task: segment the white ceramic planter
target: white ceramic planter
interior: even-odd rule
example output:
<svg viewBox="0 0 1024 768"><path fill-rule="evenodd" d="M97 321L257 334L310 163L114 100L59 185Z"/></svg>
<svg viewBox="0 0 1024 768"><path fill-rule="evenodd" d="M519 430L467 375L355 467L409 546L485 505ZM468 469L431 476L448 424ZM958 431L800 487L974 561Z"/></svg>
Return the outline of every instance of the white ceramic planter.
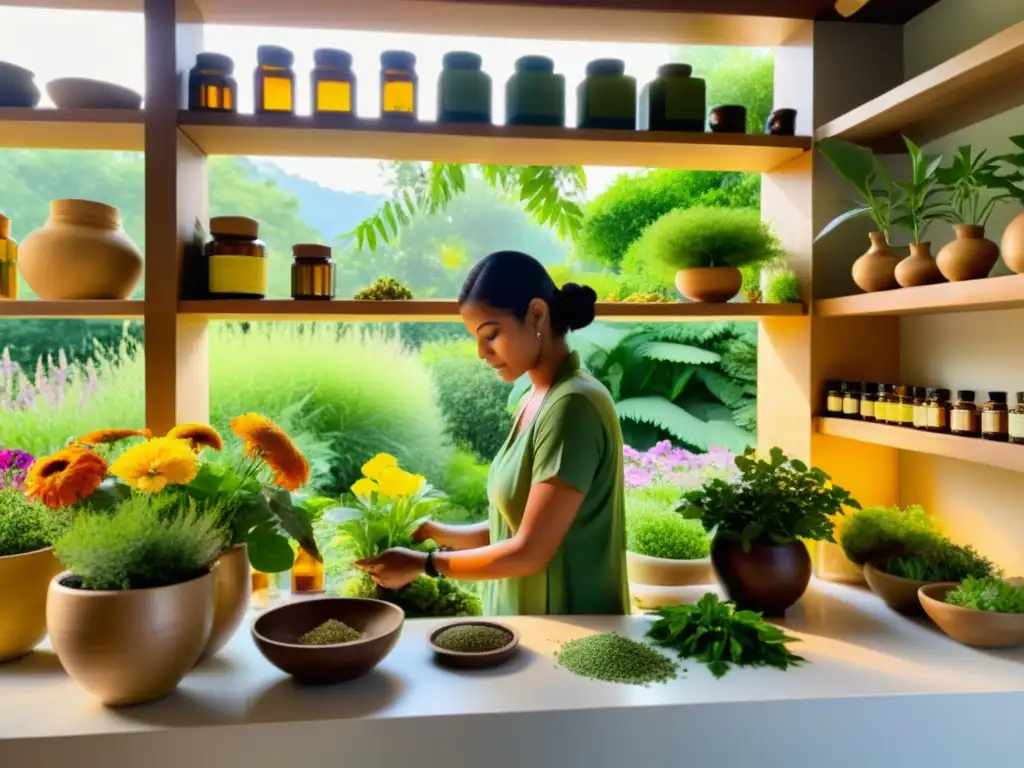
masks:
<svg viewBox="0 0 1024 768"><path fill-rule="evenodd" d="M688 586L714 584L715 578L710 557L696 560L679 560L653 557L627 551L627 571L630 582L638 585L659 586Z"/></svg>

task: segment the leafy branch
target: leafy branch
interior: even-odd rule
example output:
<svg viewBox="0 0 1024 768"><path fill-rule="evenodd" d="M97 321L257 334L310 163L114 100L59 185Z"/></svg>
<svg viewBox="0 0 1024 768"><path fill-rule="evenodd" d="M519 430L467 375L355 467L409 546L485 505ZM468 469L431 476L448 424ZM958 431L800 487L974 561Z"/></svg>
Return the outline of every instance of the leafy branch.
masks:
<svg viewBox="0 0 1024 768"><path fill-rule="evenodd" d="M950 167L938 169L937 174L939 181L948 188L954 221L960 224L985 226L996 205L1013 197L1012 193L1004 192L986 197L983 192L1000 188L998 175L1000 158L987 158L985 149L972 158L971 146L961 146L954 156Z"/></svg>

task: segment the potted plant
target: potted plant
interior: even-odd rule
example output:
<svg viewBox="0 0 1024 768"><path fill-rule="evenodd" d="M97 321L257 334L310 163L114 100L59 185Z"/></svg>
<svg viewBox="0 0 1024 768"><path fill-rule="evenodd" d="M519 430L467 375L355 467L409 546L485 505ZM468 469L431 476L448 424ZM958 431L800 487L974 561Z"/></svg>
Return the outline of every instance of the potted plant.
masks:
<svg viewBox="0 0 1024 768"><path fill-rule="evenodd" d="M446 503L445 495L426 482L425 477L403 471L394 457L388 454L379 454L362 466L363 477L351 486L351 493L343 499L343 505L325 511L322 516L323 522L336 526L336 536L330 545L342 549L349 562L371 558L392 547L421 548L434 545L413 542L412 534L430 514ZM402 608L410 618L438 616L480 615L480 600L453 581L423 576L400 590L391 590L376 586L367 573L359 572L350 577L342 589L344 596L385 600Z"/></svg>
<svg viewBox="0 0 1024 768"><path fill-rule="evenodd" d="M852 207L834 219L821 230L814 240L818 241L849 220L861 217L870 217L877 230L869 234L871 248L853 263L852 278L865 293L898 288L894 272L901 258L889 248L889 239L894 220L898 214L899 190L893 183L885 167L870 150L840 139L825 139L817 144L817 149L838 174L853 186L857 194Z"/></svg>
<svg viewBox="0 0 1024 768"><path fill-rule="evenodd" d="M743 284L741 269L749 269L784 258L784 251L778 239L755 209L697 208L671 210L664 214L646 229L635 244L635 258L668 272L675 272L675 285L683 296L694 301L707 302L726 302L736 296Z"/></svg>
<svg viewBox="0 0 1024 768"><path fill-rule="evenodd" d="M774 270L767 270L761 274L763 287L760 291L762 302L772 304L801 303L802 299L799 276L793 270L786 268Z"/></svg>
<svg viewBox="0 0 1024 768"><path fill-rule="evenodd" d="M1011 197L1007 192L994 193L999 162L997 158L987 158L984 150L974 157L970 145L959 148L949 168L940 168L937 172L939 180L948 189L956 239L942 248L935 260L940 270L950 282L987 277L999 257L999 247L992 241L984 237L987 222L997 204Z"/></svg>
<svg viewBox="0 0 1024 768"><path fill-rule="evenodd" d="M810 468L802 462L788 457L778 447L772 448L767 459L759 459L752 450L734 460L741 475L736 480L710 479L701 488L684 494L682 508L685 518L701 519L706 530L713 533L711 557L717 577L731 599L741 608L779 616L803 595L811 575L811 561L803 540L822 540L834 542L834 515L843 514L844 506L859 509L860 505L846 490L831 483L828 475L818 468Z"/></svg>
<svg viewBox="0 0 1024 768"><path fill-rule="evenodd" d="M919 598L924 610L942 631L959 642L976 647L998 648L1024 645L1024 578L1005 579L994 575L982 578L966 578L960 584L948 583L927 585L920 589Z"/></svg>
<svg viewBox="0 0 1024 768"><path fill-rule="evenodd" d="M920 588L929 584L959 581L969 577L981 578L990 575L994 569L993 564L968 546L959 546L940 536L931 546L910 554L869 561L864 568L864 575L869 587L892 609L902 613L919 613L922 609L917 595Z"/></svg>
<svg viewBox="0 0 1024 768"><path fill-rule="evenodd" d="M991 182L994 187L1003 191L1006 195L1024 206L1024 135L1010 137L1010 141L1022 152L1003 155L996 158L999 163L1010 167L1010 173L994 177ZM1001 246L1003 259L1009 269L1016 273L1024 273L1024 211L1015 217L1004 231Z"/></svg>
<svg viewBox="0 0 1024 768"><path fill-rule="evenodd" d="M902 288L938 283L944 280L931 254L931 243L923 239L930 224L936 220L950 220L949 206L945 199L945 191L939 183L937 172L942 160L941 156L932 159L926 158L918 146L908 138L903 137L909 153L912 169L912 180L908 182L897 181L896 185L902 192L899 215L893 223L911 232L913 238L910 247L910 255L898 263L894 276Z"/></svg>
<svg viewBox="0 0 1024 768"><path fill-rule="evenodd" d="M911 555L931 550L942 537L934 518L928 516L921 506L911 505L904 509L899 507L871 506L856 511L846 518L839 537L840 546L848 559L858 566L863 566L870 562Z"/></svg>

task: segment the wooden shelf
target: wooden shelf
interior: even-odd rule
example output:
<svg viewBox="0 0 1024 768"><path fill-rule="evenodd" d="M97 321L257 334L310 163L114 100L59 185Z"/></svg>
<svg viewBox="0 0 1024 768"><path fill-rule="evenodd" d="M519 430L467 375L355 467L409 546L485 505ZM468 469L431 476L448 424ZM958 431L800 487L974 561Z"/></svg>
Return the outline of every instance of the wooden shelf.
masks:
<svg viewBox="0 0 1024 768"><path fill-rule="evenodd" d="M926 454L951 458L1024 473L1024 446L936 433L923 432L912 428L892 426L847 419L824 417L816 419L816 430L821 434Z"/></svg>
<svg viewBox="0 0 1024 768"><path fill-rule="evenodd" d="M144 113L140 110L68 110L13 108L0 108L0 148L45 149L68 149L144 151Z"/></svg>
<svg viewBox="0 0 1024 768"><path fill-rule="evenodd" d="M1024 87L1021 83L1021 73L1024 68L1024 21L1002 31L979 44L820 127L815 132L815 139L839 138L885 151L906 151L899 133L903 133L919 144L923 144L1024 103Z"/></svg>
<svg viewBox="0 0 1024 768"><path fill-rule="evenodd" d="M217 114L181 111L178 118L181 129L207 155L298 156L364 158L517 165L581 165L677 168L695 170L767 172L809 150L811 138L756 135L600 130L545 127L431 123L373 119L348 120L319 116Z"/></svg>
<svg viewBox="0 0 1024 768"><path fill-rule="evenodd" d="M828 317L879 315L913 315L995 310L1024 307L1024 274L892 290L814 301L813 313L817 316Z"/></svg>
<svg viewBox="0 0 1024 768"><path fill-rule="evenodd" d="M321 320L335 322L460 322L456 300L370 301L340 300L329 301L278 299L262 300L204 300L179 302L179 314L199 316L209 320L254 321L304 321ZM644 304L620 302L598 302L597 318L609 321L646 321L651 322L693 320L756 320L766 317L793 317L803 314L803 308L797 304L781 304L777 305L732 303L722 304L678 303Z"/></svg>
<svg viewBox="0 0 1024 768"><path fill-rule="evenodd" d="M118 319L141 318L144 314L144 302L140 300L74 300L64 301L20 300L16 301L0 300L0 319L20 318Z"/></svg>

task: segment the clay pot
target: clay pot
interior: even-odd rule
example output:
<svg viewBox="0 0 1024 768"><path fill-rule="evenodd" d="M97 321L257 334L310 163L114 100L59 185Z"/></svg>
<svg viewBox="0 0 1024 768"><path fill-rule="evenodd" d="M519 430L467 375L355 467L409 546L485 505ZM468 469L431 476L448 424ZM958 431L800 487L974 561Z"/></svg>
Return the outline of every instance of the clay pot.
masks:
<svg viewBox="0 0 1024 768"><path fill-rule="evenodd" d="M742 285L742 276L739 270L733 267L699 267L677 271L674 283L681 295L693 301L711 303L726 302L736 296Z"/></svg>
<svg viewBox="0 0 1024 768"><path fill-rule="evenodd" d="M161 698L174 690L184 676L196 663L209 640L213 617L214 577L212 572L186 582L160 588L114 591L91 591L65 585L71 572L63 572L50 580L46 616L53 648L68 675L108 706L137 704Z"/></svg>
<svg viewBox="0 0 1024 768"><path fill-rule="evenodd" d="M946 594L959 585L951 581L924 585L919 591L918 596L923 609L941 630L955 640L966 645L989 648L1004 648L1024 645L1024 614L1001 613L965 608L944 603ZM1023 581L1018 578L1006 580L1019 587Z"/></svg>
<svg viewBox="0 0 1024 768"><path fill-rule="evenodd" d="M19 256L19 268L26 281L39 298L50 300L96 299L124 299L130 296L141 276L143 263L139 250L123 230L118 209L101 203L82 200L65 199L51 201L49 218L42 227L29 234L22 244Z"/></svg>
<svg viewBox="0 0 1024 768"><path fill-rule="evenodd" d="M1016 273L1024 273L1024 213L1021 213L1012 220L1004 232L1001 245L1002 256L1005 263L1009 269Z"/></svg>
<svg viewBox="0 0 1024 768"><path fill-rule="evenodd" d="M984 237L985 232L984 227L975 225L955 225L956 239L942 248L935 259L941 273L950 281L959 281L986 278L999 258L999 247L993 242Z"/></svg>
<svg viewBox="0 0 1024 768"><path fill-rule="evenodd" d="M711 558L716 575L729 597L739 608L762 612L767 616L780 616L805 593L813 568L804 542L796 541L781 545L753 545L748 553L744 551L740 541L717 536L712 545Z"/></svg>
<svg viewBox="0 0 1024 768"><path fill-rule="evenodd" d="M939 283L945 281L930 252L931 242L910 244L910 255L899 262L895 270L895 277L900 286L905 288Z"/></svg>
<svg viewBox="0 0 1024 768"><path fill-rule="evenodd" d="M683 560L654 557L626 551L628 579L633 584L655 586L688 586L713 584L715 579L710 558Z"/></svg>
<svg viewBox="0 0 1024 768"><path fill-rule="evenodd" d="M871 243L871 248L854 262L852 269L852 276L855 283L865 292L874 292L894 289L899 286L895 276L895 270L900 261L900 257L890 249L884 234L880 232L871 232L869 236Z"/></svg>
<svg viewBox="0 0 1024 768"><path fill-rule="evenodd" d="M214 601L213 624L209 639L200 659L202 661L212 656L222 649L237 631L249 607L251 592L251 576L246 544L242 543L228 549L222 553L213 569L214 581Z"/></svg>
<svg viewBox="0 0 1024 768"><path fill-rule="evenodd" d="M889 607L898 612L908 614L920 614L922 610L918 595L918 591L921 587L934 582L913 580L889 574L884 571L881 563L867 563L863 567L864 576L870 589L886 603Z"/></svg>
<svg viewBox="0 0 1024 768"><path fill-rule="evenodd" d="M23 554L0 557L0 662L16 659L31 652L46 635L46 601L48 584L61 569L51 547Z"/></svg>

